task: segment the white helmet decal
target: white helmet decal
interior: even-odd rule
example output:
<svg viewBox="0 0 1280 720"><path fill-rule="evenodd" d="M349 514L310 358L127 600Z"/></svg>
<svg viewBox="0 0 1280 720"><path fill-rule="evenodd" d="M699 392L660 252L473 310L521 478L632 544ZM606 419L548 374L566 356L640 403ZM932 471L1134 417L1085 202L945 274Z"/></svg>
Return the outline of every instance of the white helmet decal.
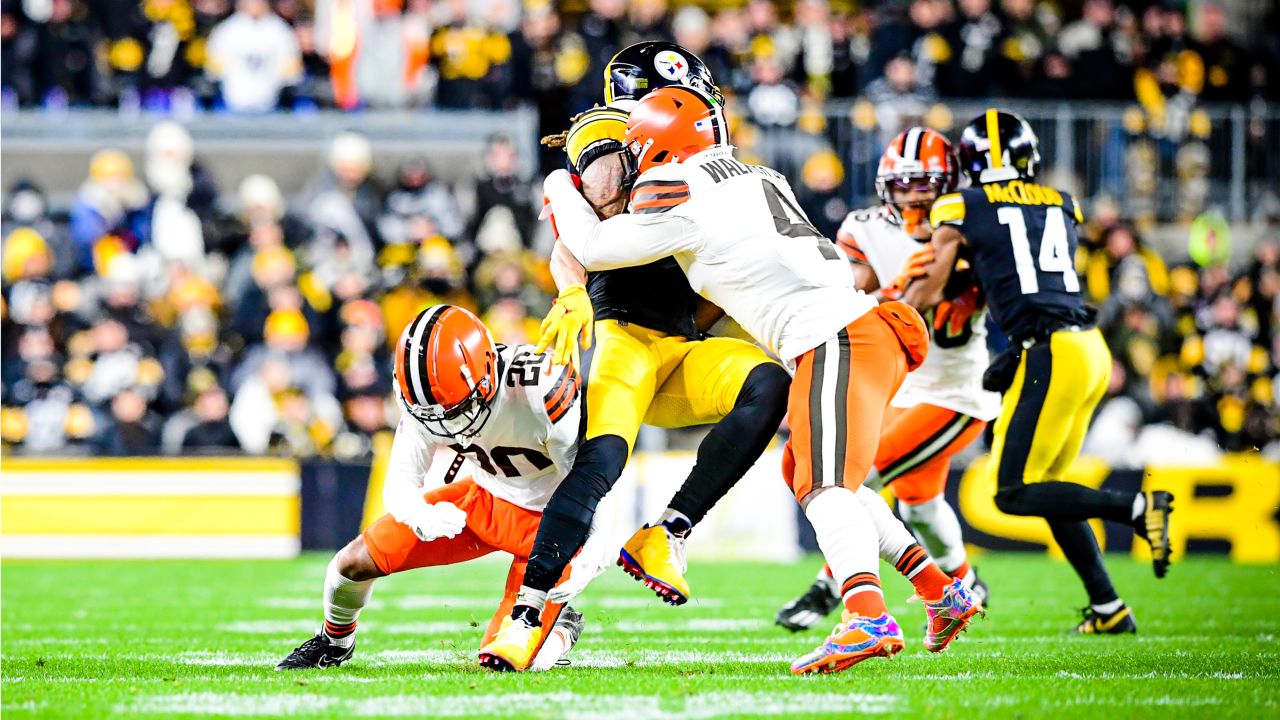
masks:
<svg viewBox="0 0 1280 720"><path fill-rule="evenodd" d="M681 81L689 74L689 63L685 57L675 51L666 50L656 53L653 64L658 73L665 78L672 81Z"/></svg>

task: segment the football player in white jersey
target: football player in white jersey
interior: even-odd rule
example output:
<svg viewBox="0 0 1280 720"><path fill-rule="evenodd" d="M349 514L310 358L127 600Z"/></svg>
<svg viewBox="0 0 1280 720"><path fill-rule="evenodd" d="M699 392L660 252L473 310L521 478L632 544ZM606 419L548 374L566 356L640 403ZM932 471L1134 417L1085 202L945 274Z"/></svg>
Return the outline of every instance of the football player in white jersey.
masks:
<svg viewBox="0 0 1280 720"><path fill-rule="evenodd" d="M959 281L955 294L934 313L931 350L923 365L909 375L890 404L870 479L888 485L897 499L899 513L943 571L964 581L985 604L988 592L967 559L959 520L943 494L952 456L969 445L1000 412L1000 395L982 389L982 376L988 365L984 308L977 286ZM931 254L928 214L935 199L955 189L959 172L950 142L936 130L914 126L900 133L886 148L878 168L876 186L883 205L850 213L837 233L837 243L852 262L858 289L885 299L900 299L904 285ZM807 592L778 611L776 622L794 632L812 627L839 605L839 593L829 569L824 567ZM909 565L916 553L912 550L895 564Z"/></svg>
<svg viewBox="0 0 1280 720"><path fill-rule="evenodd" d="M722 107L698 90L677 85L650 92L630 113L626 140L640 173L631 195L631 213L601 221L564 171L555 171L543 184L563 244L590 271L632 266L671 256L682 267L693 289L718 306L795 371L787 408L792 433L784 455L784 476L817 531L820 546L841 582L847 615L820 647L791 664L795 673L840 671L870 657L889 657L905 646L900 628L885 607L878 576L878 546L889 522L909 535L881 500L878 513L856 496L873 463L885 409L908 371L918 366L927 353L928 336L918 312L900 302L879 303L854 288L853 270L832 242L815 231L798 207L788 181L776 171L734 160ZM950 578L925 557L914 580L931 618L925 645L941 651L982 607L963 584ZM539 598L523 595L512 612L516 622L500 631L497 641L516 646L537 631L526 618L538 616Z"/></svg>
<svg viewBox="0 0 1280 720"><path fill-rule="evenodd" d="M497 346L482 322L466 309L440 304L420 312L398 340L394 364L395 392L405 411L397 429L386 474L384 498L388 512L337 553L328 567L324 584L324 622L321 630L277 665L277 671L338 666L353 655L357 616L368 601L376 578L417 568L465 562L501 550L514 555L501 605L485 632L483 645L498 631L515 601L544 505L574 463L580 416L580 378L572 366L551 364L547 355L535 353L532 345ZM548 633L531 667L547 670L575 644L583 626L581 615L566 607L545 614ZM435 454L448 449L458 453L438 486L424 487ZM465 457L475 466L473 475L454 480ZM601 558L616 558L618 544Z"/></svg>

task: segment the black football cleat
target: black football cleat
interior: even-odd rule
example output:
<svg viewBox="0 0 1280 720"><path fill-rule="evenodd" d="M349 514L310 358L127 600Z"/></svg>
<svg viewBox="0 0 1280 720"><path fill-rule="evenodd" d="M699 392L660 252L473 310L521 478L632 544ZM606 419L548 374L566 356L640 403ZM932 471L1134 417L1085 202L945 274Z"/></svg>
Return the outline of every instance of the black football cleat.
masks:
<svg viewBox="0 0 1280 720"><path fill-rule="evenodd" d="M797 632L814 627L841 604L840 596L836 593L833 581L821 579L815 581L803 595L785 605L775 616L775 623L793 632Z"/></svg>
<svg viewBox="0 0 1280 720"><path fill-rule="evenodd" d="M1165 578L1171 559L1171 551L1169 535L1170 518L1174 496L1167 491L1153 491L1147 495L1146 509L1141 526L1135 530L1145 537L1150 544L1154 573L1157 578Z"/></svg>
<svg viewBox="0 0 1280 720"><path fill-rule="evenodd" d="M1126 606L1122 605L1119 609L1112 613L1105 615L1096 612L1091 607L1087 607L1082 610L1083 620L1073 631L1078 634L1133 634L1137 632L1137 626L1132 611Z"/></svg>
<svg viewBox="0 0 1280 720"><path fill-rule="evenodd" d="M343 647L333 644L322 631L300 645L275 667L277 671L335 667L350 659L354 651L354 641L351 647Z"/></svg>

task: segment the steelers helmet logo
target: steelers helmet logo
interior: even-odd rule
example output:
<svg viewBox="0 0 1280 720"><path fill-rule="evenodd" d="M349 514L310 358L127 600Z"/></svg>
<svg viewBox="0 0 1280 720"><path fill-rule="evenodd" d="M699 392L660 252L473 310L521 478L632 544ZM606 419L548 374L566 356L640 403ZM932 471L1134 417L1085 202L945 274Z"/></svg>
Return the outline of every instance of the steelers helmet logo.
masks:
<svg viewBox="0 0 1280 720"><path fill-rule="evenodd" d="M666 50L655 54L654 65L656 70L663 77L671 81L676 82L683 80L689 72L689 63L685 57L674 51Z"/></svg>

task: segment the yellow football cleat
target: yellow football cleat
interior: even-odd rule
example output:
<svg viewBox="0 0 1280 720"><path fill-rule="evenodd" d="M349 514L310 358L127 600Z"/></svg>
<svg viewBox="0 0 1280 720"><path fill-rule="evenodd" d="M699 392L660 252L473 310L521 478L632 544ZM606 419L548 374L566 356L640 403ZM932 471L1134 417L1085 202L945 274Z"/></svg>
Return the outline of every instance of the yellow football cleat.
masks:
<svg viewBox="0 0 1280 720"><path fill-rule="evenodd" d="M684 539L673 535L664 524L654 526L646 526L635 533L620 551L618 564L626 572L652 590L666 602L672 605L681 605L689 600L690 588L684 577L687 566L684 548Z"/></svg>
<svg viewBox="0 0 1280 720"><path fill-rule="evenodd" d="M522 671L528 668L541 644L542 630L540 626L534 628L523 621L516 621L508 617L503 619L500 629L493 639L480 650L479 663L483 668L501 672Z"/></svg>

